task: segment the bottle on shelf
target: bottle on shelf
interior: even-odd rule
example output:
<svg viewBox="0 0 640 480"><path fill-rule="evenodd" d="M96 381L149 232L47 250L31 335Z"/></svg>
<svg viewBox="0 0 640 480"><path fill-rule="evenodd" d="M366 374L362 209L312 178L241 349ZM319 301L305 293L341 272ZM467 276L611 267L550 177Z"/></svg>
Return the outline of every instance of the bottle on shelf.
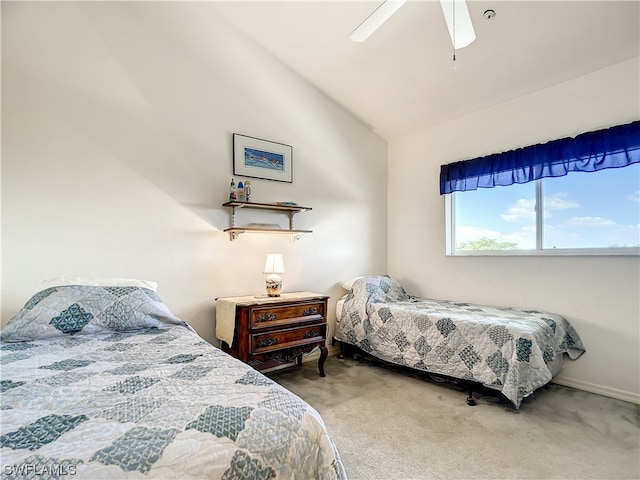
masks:
<svg viewBox="0 0 640 480"><path fill-rule="evenodd" d="M239 181L237 187L237 200L241 202L245 202L245 189L242 181Z"/></svg>
<svg viewBox="0 0 640 480"><path fill-rule="evenodd" d="M237 199L237 191L235 183L233 179L234 178L232 178L230 186L229 201L236 201Z"/></svg>
<svg viewBox="0 0 640 480"><path fill-rule="evenodd" d="M244 187L245 201L247 202L251 202L251 184L249 180L248 179L245 183Z"/></svg>

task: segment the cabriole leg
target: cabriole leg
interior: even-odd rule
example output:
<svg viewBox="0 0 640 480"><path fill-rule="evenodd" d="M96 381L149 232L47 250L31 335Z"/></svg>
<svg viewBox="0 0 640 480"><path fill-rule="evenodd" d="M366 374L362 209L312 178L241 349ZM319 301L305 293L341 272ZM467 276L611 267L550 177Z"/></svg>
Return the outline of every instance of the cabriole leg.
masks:
<svg viewBox="0 0 640 480"><path fill-rule="evenodd" d="M328 351L327 347L321 345L320 350L321 351L318 366L321 377L325 377L324 364L328 356Z"/></svg>

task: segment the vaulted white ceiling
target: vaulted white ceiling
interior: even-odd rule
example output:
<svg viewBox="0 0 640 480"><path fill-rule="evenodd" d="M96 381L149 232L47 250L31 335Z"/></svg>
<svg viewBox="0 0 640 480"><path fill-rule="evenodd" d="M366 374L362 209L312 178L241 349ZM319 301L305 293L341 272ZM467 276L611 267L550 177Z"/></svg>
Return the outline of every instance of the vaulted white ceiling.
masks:
<svg viewBox="0 0 640 480"><path fill-rule="evenodd" d="M452 59L452 46L439 1L409 1L363 44L349 41L349 33L379 5L382 1L326 1L297 1L215 2L210 5L222 17L289 67L368 124L383 137L390 140L434 124L562 82L640 55L640 1L520 1L468 0L468 6L478 39L469 46L457 51L455 69ZM483 18L483 11L493 9L497 16L489 22Z"/></svg>

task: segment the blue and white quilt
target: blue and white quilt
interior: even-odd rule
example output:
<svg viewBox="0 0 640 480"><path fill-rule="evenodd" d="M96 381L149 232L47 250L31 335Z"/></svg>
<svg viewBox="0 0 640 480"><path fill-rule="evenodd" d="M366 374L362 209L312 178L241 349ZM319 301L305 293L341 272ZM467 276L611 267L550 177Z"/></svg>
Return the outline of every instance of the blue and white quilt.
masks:
<svg viewBox="0 0 640 480"><path fill-rule="evenodd" d="M2 478L67 478L98 479L142 478L255 479L346 479L340 458L320 416L310 405L263 375L204 341L186 324L172 315L153 291L136 287L64 286L45 290L34 296L1 332L0 356L1 374L1 406L0 457Z"/></svg>
<svg viewBox="0 0 640 480"><path fill-rule="evenodd" d="M500 391L518 408L523 398L552 379L551 367L557 368L565 352L572 359L577 359L585 350L577 333L565 318L554 314L537 311L420 298L408 295L398 282L387 276L373 276L356 279L344 301L339 317L335 338L391 363L450 377L478 382Z"/></svg>

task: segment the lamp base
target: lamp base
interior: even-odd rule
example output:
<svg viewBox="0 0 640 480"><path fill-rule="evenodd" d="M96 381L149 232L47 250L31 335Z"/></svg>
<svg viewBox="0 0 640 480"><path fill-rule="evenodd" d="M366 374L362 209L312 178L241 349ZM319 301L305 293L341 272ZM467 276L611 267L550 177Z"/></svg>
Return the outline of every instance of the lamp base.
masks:
<svg viewBox="0 0 640 480"><path fill-rule="evenodd" d="M266 279L266 287L267 295L271 297L276 297L280 296L281 289L282 285L282 280L280 276L276 274L269 274Z"/></svg>

